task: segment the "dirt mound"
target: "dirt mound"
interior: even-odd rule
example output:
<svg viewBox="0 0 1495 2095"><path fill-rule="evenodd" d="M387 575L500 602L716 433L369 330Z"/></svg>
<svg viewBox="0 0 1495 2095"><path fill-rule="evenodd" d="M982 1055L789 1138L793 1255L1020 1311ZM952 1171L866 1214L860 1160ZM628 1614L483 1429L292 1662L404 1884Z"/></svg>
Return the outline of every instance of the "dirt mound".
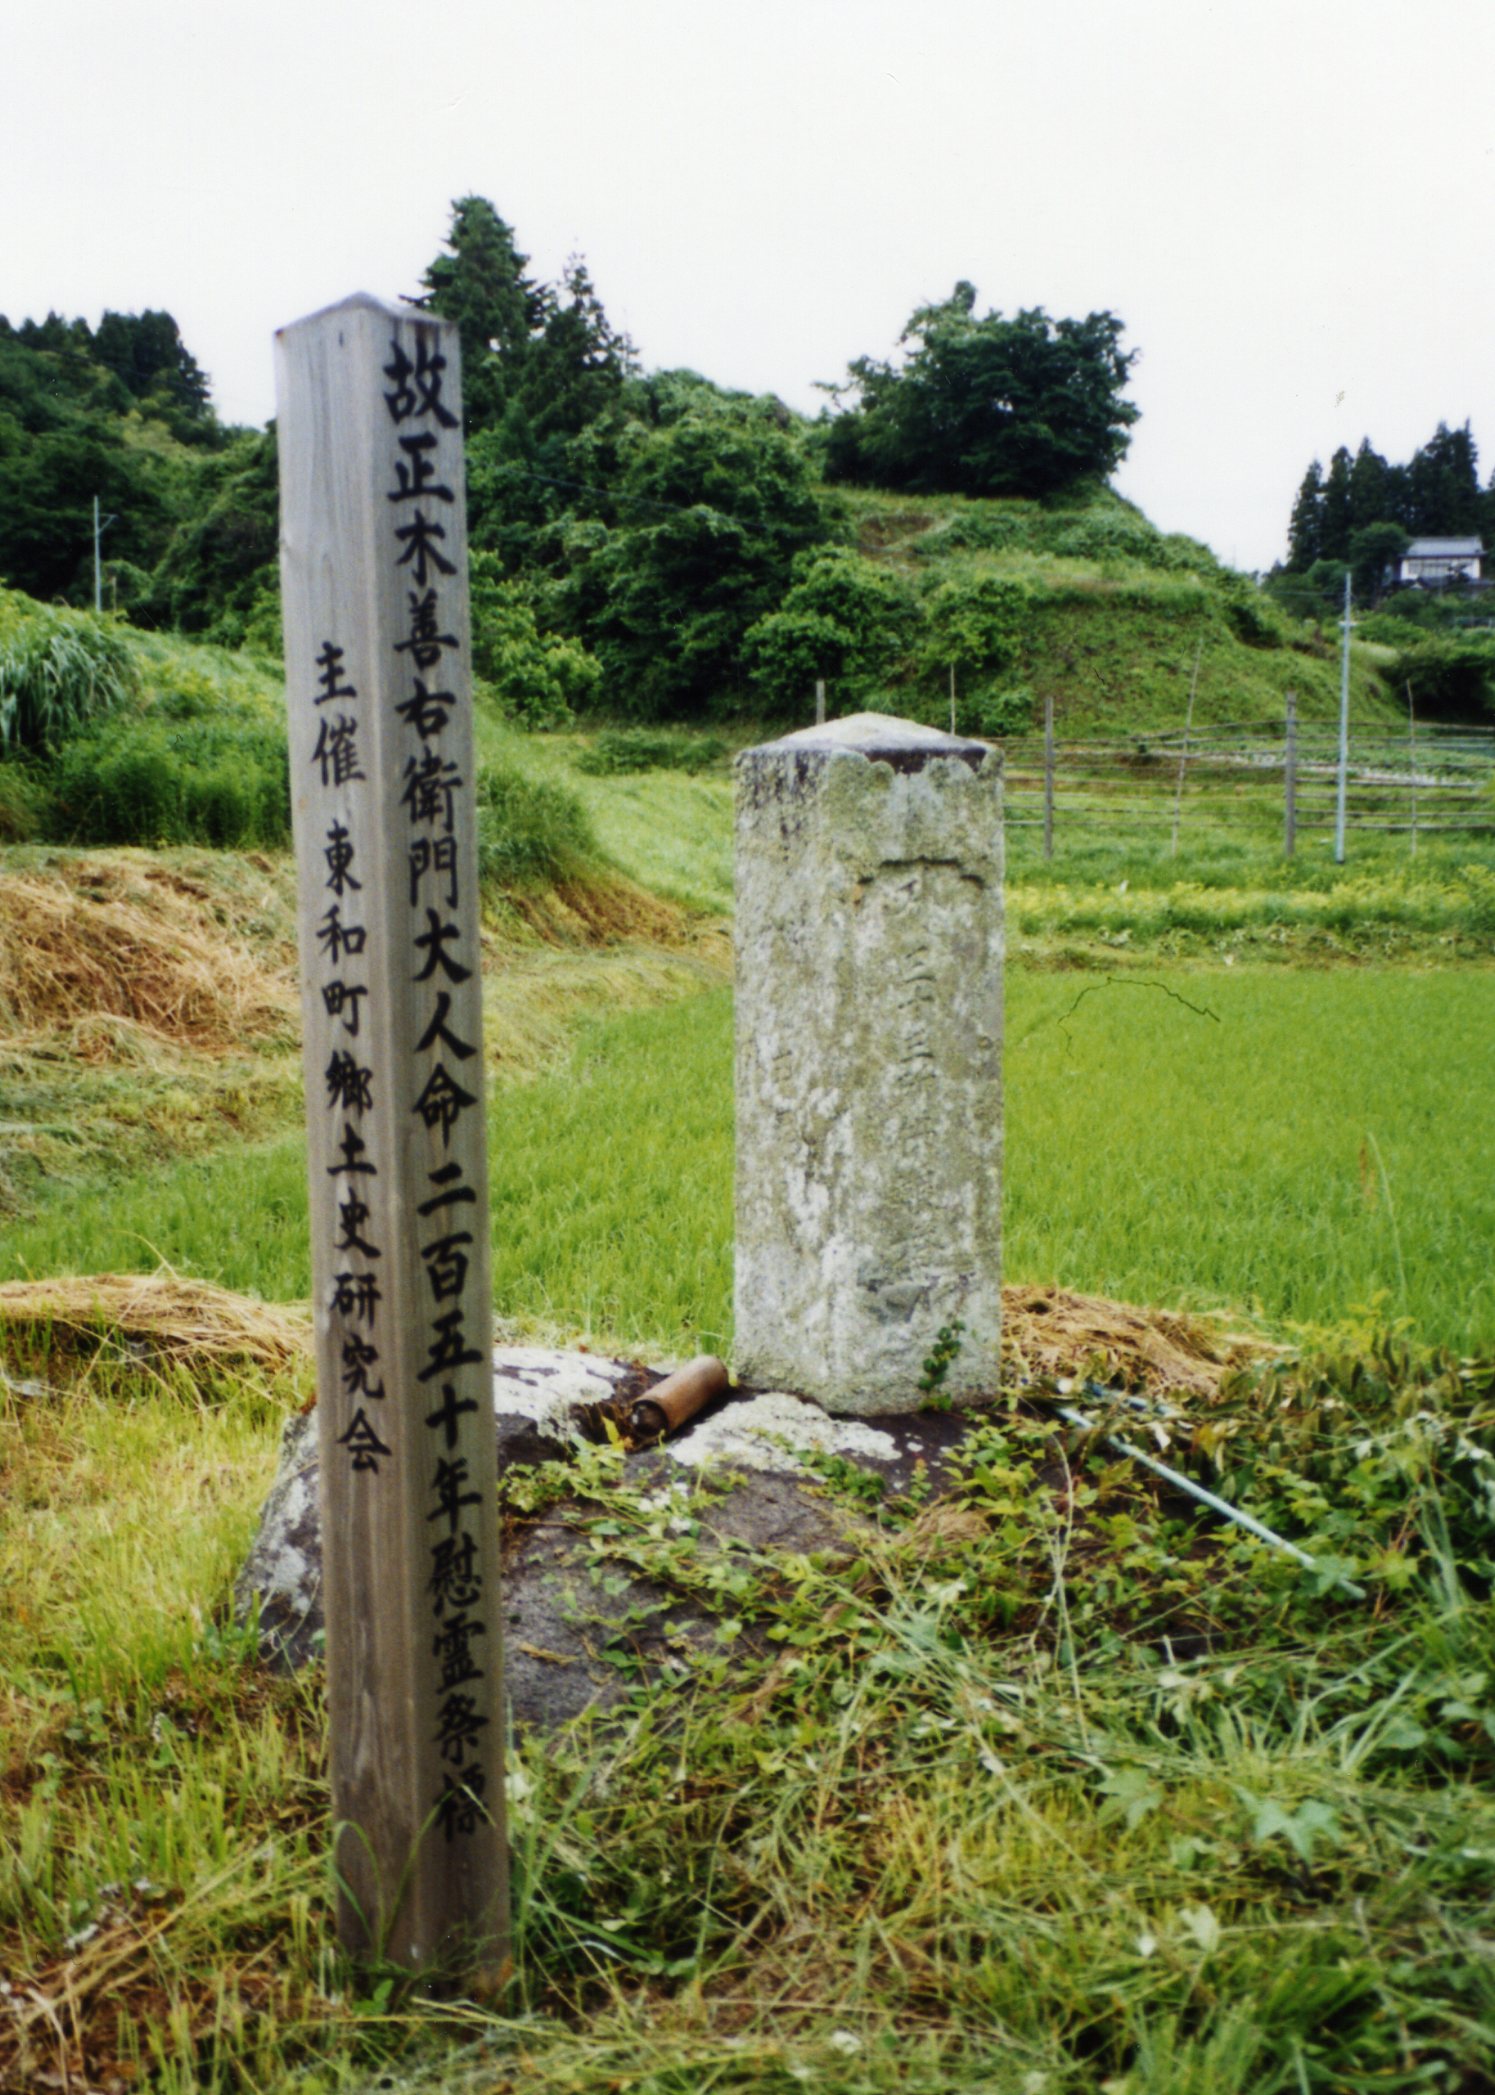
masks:
<svg viewBox="0 0 1495 2095"><path fill-rule="evenodd" d="M40 1331L93 1343L107 1338L135 1351L163 1353L206 1363L245 1362L278 1371L309 1355L311 1343L311 1319L303 1308L266 1303L216 1286L162 1271L147 1275L111 1274L0 1284L0 1341L8 1330L22 1336Z"/></svg>
<svg viewBox="0 0 1495 2095"><path fill-rule="evenodd" d="M1108 1385L1150 1392L1214 1396L1228 1371L1275 1349L1256 1339L1230 1332L1217 1322L1167 1311L1142 1308L1054 1287L1011 1286L1004 1288L1003 1368L1022 1376L1083 1376Z"/></svg>
<svg viewBox="0 0 1495 2095"><path fill-rule="evenodd" d="M0 1036L27 1043L48 1040L85 1062L123 1060L140 1038L217 1054L270 1038L294 1039L297 1020L294 954L284 881L269 861L238 860L238 885L232 888L142 853L67 858L0 876Z"/></svg>

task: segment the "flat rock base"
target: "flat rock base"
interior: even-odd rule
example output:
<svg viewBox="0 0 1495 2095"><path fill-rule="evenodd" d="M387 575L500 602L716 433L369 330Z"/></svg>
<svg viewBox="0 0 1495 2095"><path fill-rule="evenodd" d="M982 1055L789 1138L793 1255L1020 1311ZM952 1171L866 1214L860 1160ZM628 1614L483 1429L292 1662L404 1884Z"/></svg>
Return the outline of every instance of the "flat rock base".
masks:
<svg viewBox="0 0 1495 2095"><path fill-rule="evenodd" d="M663 1445L626 1454L623 1482L657 1506L678 1497L682 1526L695 1523L697 1549L721 1550L741 1543L765 1551L855 1550L866 1525L804 1457L830 1456L880 1479L891 1496L907 1490L924 1471L936 1493L950 1477L950 1456L980 1416L932 1413L884 1416L874 1425L837 1417L787 1393L737 1390L725 1394ZM504 1525L505 1665L515 1723L543 1730L617 1701L633 1680L679 1667L689 1649L713 1640L717 1621L646 1578L619 1579L609 1566L607 1591L586 1536L596 1508L564 1497L531 1522L510 1510ZM323 1632L316 1420L310 1413L286 1423L279 1469L234 1595L237 1620L257 1620L262 1654L273 1665L295 1669L319 1653ZM595 1432L596 1408L639 1393L659 1377L635 1365L577 1352L503 1346L494 1353L494 1397L500 1474L568 1457Z"/></svg>

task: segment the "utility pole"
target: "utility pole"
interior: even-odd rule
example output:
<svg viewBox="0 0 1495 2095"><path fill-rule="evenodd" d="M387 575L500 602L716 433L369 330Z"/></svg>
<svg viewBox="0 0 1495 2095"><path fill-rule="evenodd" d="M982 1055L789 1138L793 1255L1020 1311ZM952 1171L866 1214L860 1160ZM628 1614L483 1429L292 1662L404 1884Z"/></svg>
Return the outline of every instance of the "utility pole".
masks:
<svg viewBox="0 0 1495 2095"><path fill-rule="evenodd" d="M1351 577L1347 569L1344 586L1344 607L1342 621L1342 656L1334 859L1336 864L1344 864L1346 854L1346 819L1349 719L1351 604Z"/></svg>
<svg viewBox="0 0 1495 2095"><path fill-rule="evenodd" d="M100 519L100 499L96 494L93 499L93 553L94 575L94 607L96 615L102 615L102 581L101 540L102 534L117 518L113 515Z"/></svg>

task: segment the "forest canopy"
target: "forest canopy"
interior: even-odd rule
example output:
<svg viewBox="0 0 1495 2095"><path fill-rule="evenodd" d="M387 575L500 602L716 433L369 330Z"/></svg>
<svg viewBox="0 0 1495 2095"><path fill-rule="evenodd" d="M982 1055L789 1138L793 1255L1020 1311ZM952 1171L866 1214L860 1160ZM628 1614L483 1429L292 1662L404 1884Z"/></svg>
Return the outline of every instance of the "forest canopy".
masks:
<svg viewBox="0 0 1495 2095"><path fill-rule="evenodd" d="M1104 489L1138 414L1123 394L1134 358L1112 313L1055 319L1040 309L980 313L971 283L911 315L897 363L858 358L818 420L683 369L646 372L578 254L547 283L489 199L470 194L453 203L447 236L410 295L461 330L476 667L520 718L545 725L586 704L648 720L788 702L809 678L828 676L865 697L957 661L983 720L1030 701L1008 696L1025 605L960 582L951 598L860 553L843 486L1014 498L1077 508L1059 536L1088 531L1108 554L1158 537ZM273 654L279 646L276 434L224 427L171 314L0 324L0 581L44 599L92 602L94 497L106 518L104 602L135 621Z"/></svg>

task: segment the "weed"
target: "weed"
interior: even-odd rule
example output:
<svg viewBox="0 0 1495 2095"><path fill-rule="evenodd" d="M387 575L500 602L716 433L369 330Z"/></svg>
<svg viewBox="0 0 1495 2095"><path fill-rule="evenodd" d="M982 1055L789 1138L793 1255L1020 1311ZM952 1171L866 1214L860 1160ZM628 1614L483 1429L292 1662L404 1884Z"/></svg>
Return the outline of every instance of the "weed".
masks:
<svg viewBox="0 0 1495 2095"><path fill-rule="evenodd" d="M920 1410L932 1412L947 1411L952 1407L944 1388L949 1368L959 1354L963 1343L961 1335L967 1328L962 1320L957 1319L940 1327L930 1353L925 1359L917 1386L921 1394Z"/></svg>

